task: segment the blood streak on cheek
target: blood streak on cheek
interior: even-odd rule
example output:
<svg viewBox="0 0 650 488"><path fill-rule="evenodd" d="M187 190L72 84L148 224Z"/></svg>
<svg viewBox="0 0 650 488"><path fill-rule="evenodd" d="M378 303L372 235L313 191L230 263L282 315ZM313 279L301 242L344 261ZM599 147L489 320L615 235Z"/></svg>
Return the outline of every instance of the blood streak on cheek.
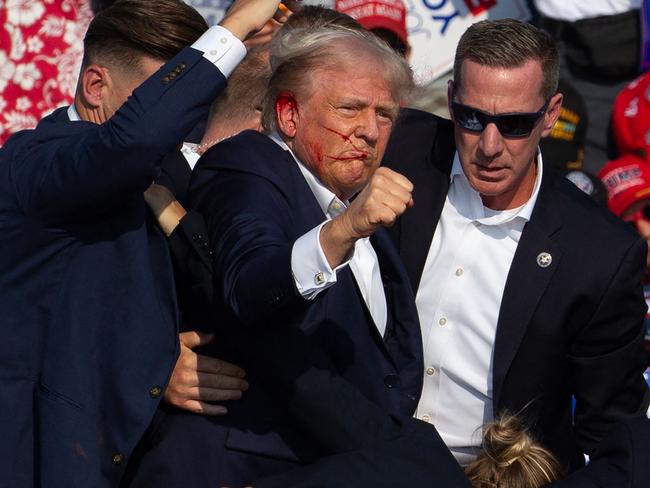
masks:
<svg viewBox="0 0 650 488"><path fill-rule="evenodd" d="M358 148L351 139L350 137L334 129L324 126L323 127L324 129L339 136L346 142L350 144L354 150L359 152L362 154L362 158L368 157L368 153ZM335 160L349 160L360 159L357 157L342 157L326 156Z"/></svg>
<svg viewBox="0 0 650 488"><path fill-rule="evenodd" d="M339 136L345 141L351 144L352 144L352 141L349 136L346 135L334 129L324 126L323 127L324 129L335 134Z"/></svg>

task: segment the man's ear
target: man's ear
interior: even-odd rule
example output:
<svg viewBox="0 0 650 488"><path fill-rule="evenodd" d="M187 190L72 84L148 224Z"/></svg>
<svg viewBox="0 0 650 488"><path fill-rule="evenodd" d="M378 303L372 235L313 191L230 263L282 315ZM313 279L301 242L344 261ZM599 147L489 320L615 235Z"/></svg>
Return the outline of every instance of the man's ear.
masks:
<svg viewBox="0 0 650 488"><path fill-rule="evenodd" d="M559 117L562 104L563 100L563 96L561 93L557 93L550 99L548 107L543 120L544 125L542 133L542 137L547 137L550 133L554 125Z"/></svg>
<svg viewBox="0 0 650 488"><path fill-rule="evenodd" d="M97 64L92 64L83 68L81 75L80 92L84 105L91 109L98 109L101 105L102 97L105 92L105 88L110 84L110 76L107 69Z"/></svg>
<svg viewBox="0 0 650 488"><path fill-rule="evenodd" d="M297 126L299 122L298 103L294 95L289 92L282 92L276 97L275 107L277 126L279 131L284 135L290 138L295 137L297 130Z"/></svg>

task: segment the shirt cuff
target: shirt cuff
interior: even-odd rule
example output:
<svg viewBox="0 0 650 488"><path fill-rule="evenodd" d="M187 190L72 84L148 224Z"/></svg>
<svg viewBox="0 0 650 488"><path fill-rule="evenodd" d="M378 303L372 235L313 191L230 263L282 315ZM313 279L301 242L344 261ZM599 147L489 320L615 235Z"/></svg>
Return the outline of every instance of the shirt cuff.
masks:
<svg viewBox="0 0 650 488"><path fill-rule="evenodd" d="M354 251L350 254L349 259L333 269L329 265L321 246L319 237L321 228L329 221L325 221L296 240L293 246L291 256L291 265L296 287L303 298L310 300L314 299L318 294L335 284L337 271L349 263Z"/></svg>
<svg viewBox="0 0 650 488"><path fill-rule="evenodd" d="M203 52L203 57L215 65L227 79L230 75L246 55L246 49L243 43L228 30L222 26L216 25L207 30L191 47Z"/></svg>

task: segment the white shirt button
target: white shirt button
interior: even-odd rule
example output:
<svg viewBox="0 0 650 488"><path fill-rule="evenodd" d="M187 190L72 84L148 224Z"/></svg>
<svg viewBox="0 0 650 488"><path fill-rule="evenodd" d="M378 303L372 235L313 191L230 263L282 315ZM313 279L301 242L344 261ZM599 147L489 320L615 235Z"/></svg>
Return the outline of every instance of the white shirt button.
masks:
<svg viewBox="0 0 650 488"><path fill-rule="evenodd" d="M210 50L209 53L210 55L215 56L218 54L218 51L213 49L214 50Z"/></svg>
<svg viewBox="0 0 650 488"><path fill-rule="evenodd" d="M455 272L456 276L459 277L463 275L464 271L462 267L459 267Z"/></svg>
<svg viewBox="0 0 650 488"><path fill-rule="evenodd" d="M435 368L431 367L428 367L426 370L426 374L430 376L434 374L435 372Z"/></svg>
<svg viewBox="0 0 650 488"><path fill-rule="evenodd" d="M442 326L446 325L447 321L448 320L444 317L443 317L441 318L440 318L438 322L440 326Z"/></svg>
<svg viewBox="0 0 650 488"><path fill-rule="evenodd" d="M426 422L430 422L430 417L427 415L422 415L421 418L421 420Z"/></svg>
<svg viewBox="0 0 650 488"><path fill-rule="evenodd" d="M220 41L222 44L226 44L228 42L227 38L224 37L220 39Z"/></svg>

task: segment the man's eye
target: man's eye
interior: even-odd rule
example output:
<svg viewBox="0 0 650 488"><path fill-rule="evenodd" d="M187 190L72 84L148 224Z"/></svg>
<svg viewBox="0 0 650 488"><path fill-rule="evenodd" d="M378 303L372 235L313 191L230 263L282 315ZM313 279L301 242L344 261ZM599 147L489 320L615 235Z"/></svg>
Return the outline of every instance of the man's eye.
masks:
<svg viewBox="0 0 650 488"><path fill-rule="evenodd" d="M377 111L377 117L383 120L389 121L392 122L394 118L394 116L392 112L388 111Z"/></svg>
<svg viewBox="0 0 650 488"><path fill-rule="evenodd" d="M356 113L356 108L352 106L340 106L338 110L346 114L351 114Z"/></svg>

